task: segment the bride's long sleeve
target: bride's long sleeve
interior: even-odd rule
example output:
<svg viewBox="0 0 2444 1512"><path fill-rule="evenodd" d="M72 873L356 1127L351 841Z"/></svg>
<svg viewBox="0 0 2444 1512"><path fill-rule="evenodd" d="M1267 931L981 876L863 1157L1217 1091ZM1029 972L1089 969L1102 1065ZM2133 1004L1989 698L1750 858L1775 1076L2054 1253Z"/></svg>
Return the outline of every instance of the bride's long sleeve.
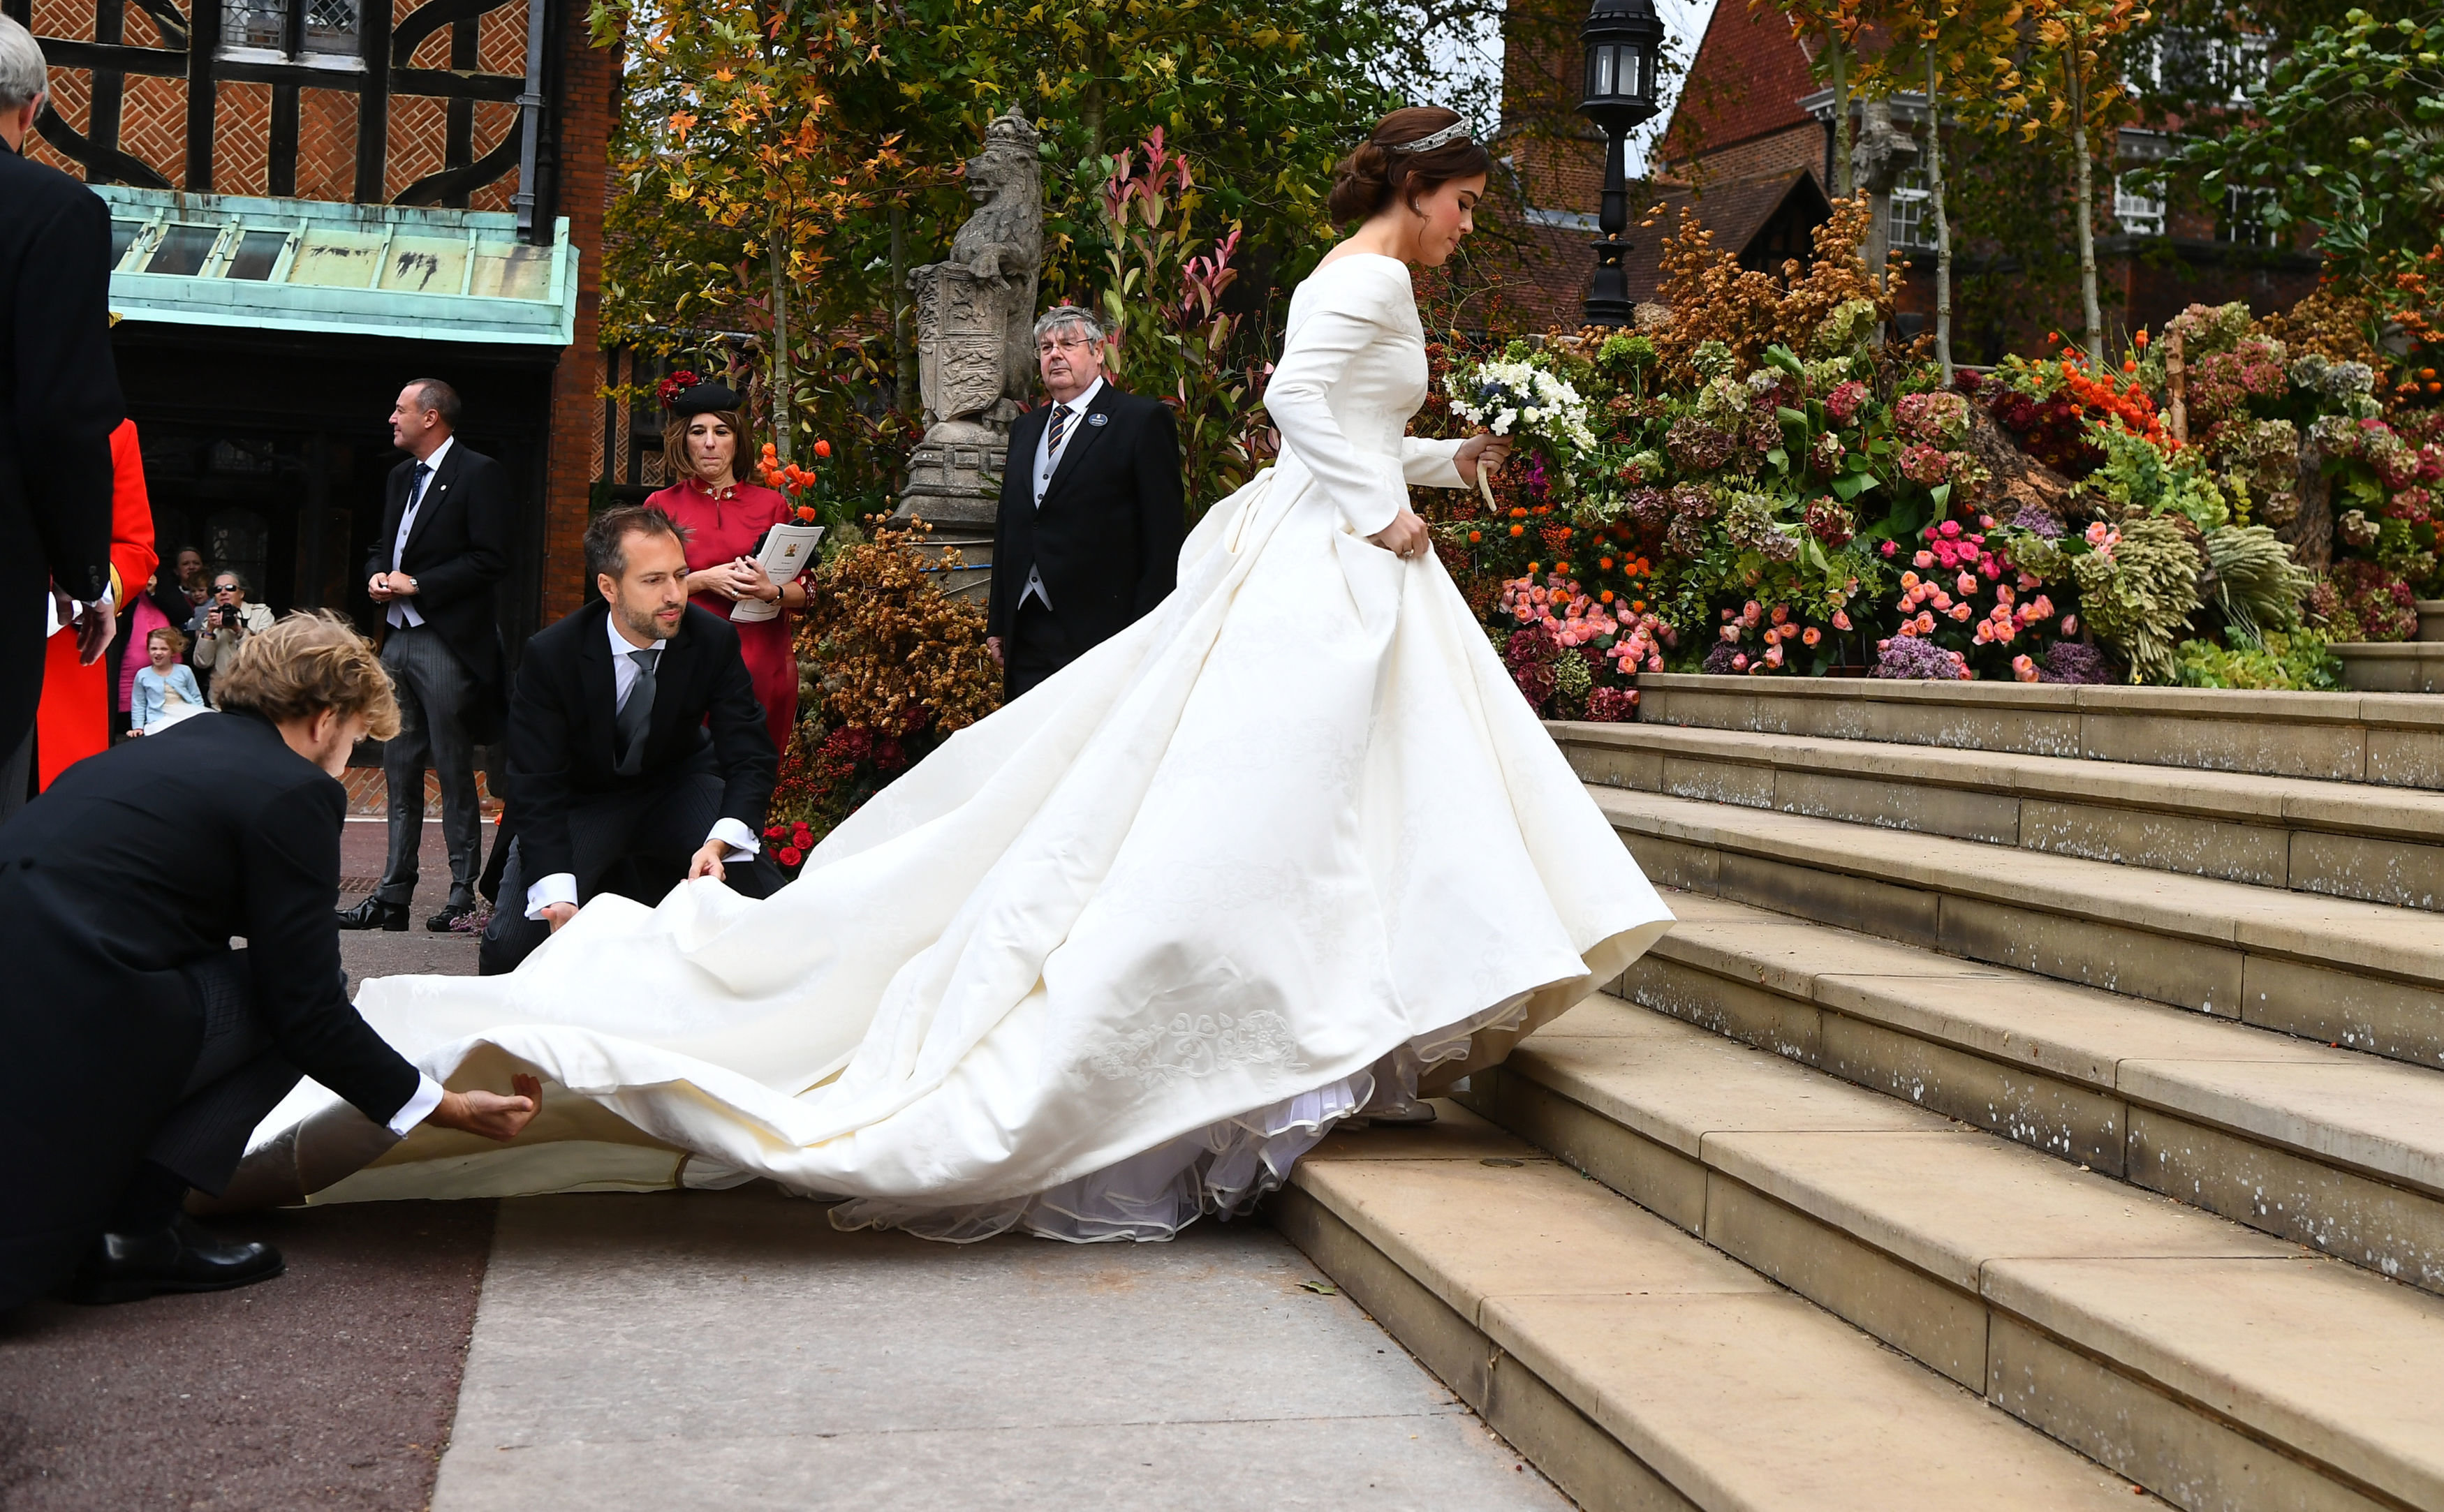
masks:
<svg viewBox="0 0 2444 1512"><path fill-rule="evenodd" d="M1470 486L1456 469L1456 452L1468 438L1424 438L1405 435L1402 439L1401 461L1406 483L1417 486L1462 489Z"/></svg>
<svg viewBox="0 0 2444 1512"><path fill-rule="evenodd" d="M1366 290L1375 297L1351 300L1356 307L1319 308L1305 318L1268 383L1265 405L1288 452L1294 452L1335 501L1345 523L1360 536L1372 536L1389 526L1407 503L1406 443L1401 458L1366 451L1348 439L1326 401L1356 356L1377 342L1398 338L1395 329L1377 318L1381 294Z"/></svg>

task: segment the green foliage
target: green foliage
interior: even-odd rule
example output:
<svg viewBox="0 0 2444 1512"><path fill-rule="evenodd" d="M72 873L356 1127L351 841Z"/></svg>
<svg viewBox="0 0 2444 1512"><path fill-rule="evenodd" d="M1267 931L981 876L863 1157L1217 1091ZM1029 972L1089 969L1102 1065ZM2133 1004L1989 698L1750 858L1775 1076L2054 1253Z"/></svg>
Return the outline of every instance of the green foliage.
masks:
<svg viewBox="0 0 2444 1512"><path fill-rule="evenodd" d="M2233 636L2246 644L2259 640L2266 632L2287 630L2299 624L2301 604L2314 582L2311 575L2296 563L2287 546L2267 526L2224 526L2205 532L2205 546L2219 603Z"/></svg>
<svg viewBox="0 0 2444 1512"><path fill-rule="evenodd" d="M2130 665L2133 682L2172 682L2177 673L2176 646L2199 606L2197 550L2179 525L2164 517L2141 517L2123 522L2118 545L2080 556L2072 562L2086 625Z"/></svg>
<svg viewBox="0 0 2444 1512"><path fill-rule="evenodd" d="M2252 120L2219 138L2197 139L2183 155L2211 192L2225 186L2269 196L2263 217L2276 228L2297 224L2312 232L2332 274L2349 282L2378 286L2438 245L2438 226L2444 226L2444 9L2424 5L2387 20L2355 8L2336 26L2320 26L2276 63L2265 92L2250 102Z"/></svg>
<svg viewBox="0 0 2444 1512"><path fill-rule="evenodd" d="M2228 647L2202 638L2182 641L2176 653L2178 684L2194 688L2285 691L2341 691L2342 664L2330 653L2326 639L2311 631L2268 633L2258 645L2237 640Z"/></svg>
<svg viewBox="0 0 2444 1512"><path fill-rule="evenodd" d="M2180 514L2203 531L2228 524L2231 515L2228 500L2200 454L2192 448L2168 453L2142 436L2134 435L2112 421L2090 421L2088 437L2104 451L2107 461L2089 480L2104 496L2126 511L2142 511L2148 515Z"/></svg>
<svg viewBox="0 0 2444 1512"><path fill-rule="evenodd" d="M1172 403L1179 432L1187 507L1192 520L1244 483L1252 467L1257 376L1231 361L1235 317L1222 307L1224 295L1240 274L1231 264L1242 238L1238 224L1209 244L1192 226L1193 173L1186 157L1165 148L1160 131L1141 145L1142 160L1122 153L1103 192L1107 265L1101 303L1105 326L1117 339L1105 360L1114 378L1135 393L1164 397Z"/></svg>

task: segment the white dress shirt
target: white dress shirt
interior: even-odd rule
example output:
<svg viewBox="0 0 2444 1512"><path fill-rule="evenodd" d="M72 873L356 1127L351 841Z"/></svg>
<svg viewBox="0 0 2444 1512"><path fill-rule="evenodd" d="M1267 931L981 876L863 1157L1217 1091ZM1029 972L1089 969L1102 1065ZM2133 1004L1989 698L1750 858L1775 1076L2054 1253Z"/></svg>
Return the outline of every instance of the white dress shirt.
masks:
<svg viewBox="0 0 2444 1512"><path fill-rule="evenodd" d="M1039 437L1032 478L1033 505L1039 509L1063 452L1085 422L1088 407L1104 383L1100 376L1075 398L1053 407L1069 410L1069 418L1065 422L1061 447L1051 448L1051 415L1047 414L1045 427ZM1028 578L1021 592L1018 603L1023 604L1029 596L1039 600L1048 612L1052 606L1037 567L1031 562Z"/></svg>
<svg viewBox="0 0 2444 1512"><path fill-rule="evenodd" d="M661 641L653 646L637 646L628 641L620 629L615 612L606 616L606 629L610 644L615 682L615 711L626 705L640 672L629 653L666 646ZM525 917L541 918L546 908L555 904L579 905L577 882L573 873L555 873L541 878L528 888ZM720 839L730 848L724 861L750 859L760 851L760 839L740 821L726 816L716 820L708 834L708 839Z"/></svg>
<svg viewBox="0 0 2444 1512"><path fill-rule="evenodd" d="M413 470L410 479L411 491L394 542L393 571L403 571L401 564L404 550L425 495L430 492L442 463L454 442L454 436L446 436L422 463L429 470L418 489ZM422 626L424 619L411 596L391 600L386 613L387 622L396 627Z"/></svg>
<svg viewBox="0 0 2444 1512"><path fill-rule="evenodd" d="M387 1126L393 1134L403 1138L433 1113L444 1094L444 1087L428 1074L420 1072L417 1091L400 1108Z"/></svg>

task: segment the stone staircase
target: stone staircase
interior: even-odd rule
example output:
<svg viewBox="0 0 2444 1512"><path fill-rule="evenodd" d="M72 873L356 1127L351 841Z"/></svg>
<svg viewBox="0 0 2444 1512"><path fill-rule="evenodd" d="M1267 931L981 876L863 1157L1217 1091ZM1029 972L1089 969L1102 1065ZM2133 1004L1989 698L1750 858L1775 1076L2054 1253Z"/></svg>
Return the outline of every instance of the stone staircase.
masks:
<svg viewBox="0 0 2444 1512"><path fill-rule="evenodd" d="M1649 676L1641 725L1554 727L1555 737L1682 923L1611 989L1529 1038L1434 1129L1339 1135L1301 1166L1275 1208L1283 1228L1568 1492L1589 1507L2057 1507L2148 1493L2188 1510L2444 1507L2444 699Z"/></svg>

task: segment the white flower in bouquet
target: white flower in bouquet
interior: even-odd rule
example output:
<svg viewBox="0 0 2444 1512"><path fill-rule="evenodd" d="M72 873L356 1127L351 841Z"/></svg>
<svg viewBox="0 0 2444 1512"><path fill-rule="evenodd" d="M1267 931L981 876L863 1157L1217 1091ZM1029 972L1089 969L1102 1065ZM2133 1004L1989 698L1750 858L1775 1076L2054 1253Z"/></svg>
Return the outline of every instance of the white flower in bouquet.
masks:
<svg viewBox="0 0 2444 1512"><path fill-rule="evenodd" d="M1597 443L1587 421L1587 404L1572 384L1557 375L1529 361L1496 360L1451 372L1446 379L1454 413L1472 424L1483 426L1495 434L1539 439L1562 449L1590 451Z"/></svg>

